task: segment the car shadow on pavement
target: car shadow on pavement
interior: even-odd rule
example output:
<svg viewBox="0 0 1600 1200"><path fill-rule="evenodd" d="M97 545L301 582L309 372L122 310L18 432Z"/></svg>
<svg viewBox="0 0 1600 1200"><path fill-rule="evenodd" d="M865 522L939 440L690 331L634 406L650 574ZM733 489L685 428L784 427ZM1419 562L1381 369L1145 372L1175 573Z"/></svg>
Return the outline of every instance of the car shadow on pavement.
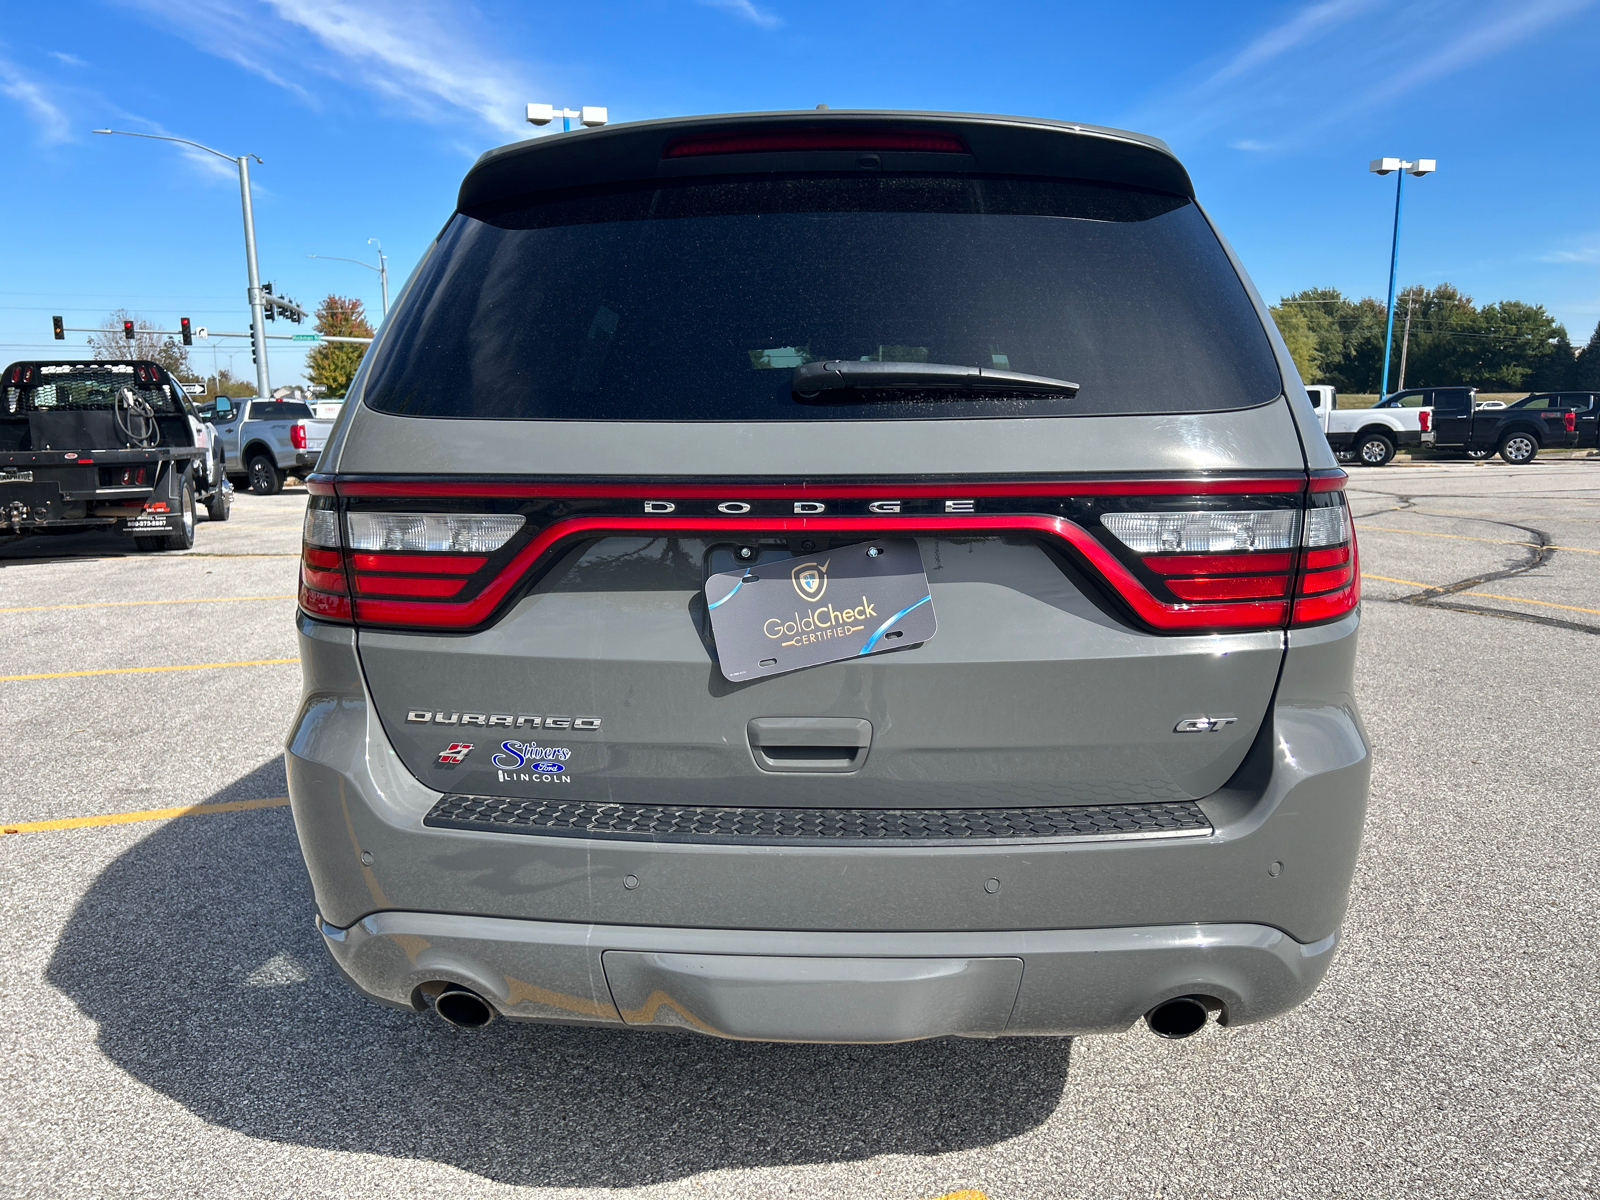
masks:
<svg viewBox="0 0 1600 1200"><path fill-rule="evenodd" d="M717 1169L860 1160L881 1154L929 1154L987 1146L1030 1131L1053 1114L1062 1099L1071 1048L1067 1039L940 1040L899 1045L837 1047L726 1042L691 1034L627 1032L499 1021L478 1031L453 1029L431 1015L391 1010L360 997L334 970L313 927L313 908L287 808L171 820L125 852L98 876L69 918L47 970L47 979L98 1024L100 1050L121 1069L210 1122L248 1136L319 1148L442 1162L499 1182L554 1187L632 1187ZM244 778L225 789L229 799L244 795ZM255 772L267 787L271 763Z"/></svg>

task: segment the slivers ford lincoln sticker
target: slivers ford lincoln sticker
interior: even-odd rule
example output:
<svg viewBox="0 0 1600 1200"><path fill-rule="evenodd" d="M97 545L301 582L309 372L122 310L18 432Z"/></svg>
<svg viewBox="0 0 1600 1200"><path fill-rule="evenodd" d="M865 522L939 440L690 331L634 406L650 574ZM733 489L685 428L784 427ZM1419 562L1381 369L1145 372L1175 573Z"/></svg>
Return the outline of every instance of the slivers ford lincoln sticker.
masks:
<svg viewBox="0 0 1600 1200"><path fill-rule="evenodd" d="M930 590L916 541L909 539L887 539L843 547L807 557L766 562L747 568L711 575L705 583L705 595L721 671L728 680L738 682L927 642L937 631Z"/></svg>

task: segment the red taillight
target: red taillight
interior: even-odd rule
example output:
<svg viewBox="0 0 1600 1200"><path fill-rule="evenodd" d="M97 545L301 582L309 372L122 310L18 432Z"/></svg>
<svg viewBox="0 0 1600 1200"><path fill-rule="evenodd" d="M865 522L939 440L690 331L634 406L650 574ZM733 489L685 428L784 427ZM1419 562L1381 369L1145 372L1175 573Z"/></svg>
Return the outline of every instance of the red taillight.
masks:
<svg viewBox="0 0 1600 1200"><path fill-rule="evenodd" d="M1419 427L1421 432L1428 432L1431 428L1431 410L1424 408L1419 410Z"/></svg>
<svg viewBox="0 0 1600 1200"><path fill-rule="evenodd" d="M1575 432L1576 428L1576 415L1574 411L1569 411L1564 414L1564 428L1566 432Z"/></svg>
<svg viewBox="0 0 1600 1200"><path fill-rule="evenodd" d="M299 605L308 614L323 620L350 622L353 618L337 511L331 508L309 507L304 520Z"/></svg>
<svg viewBox="0 0 1600 1200"><path fill-rule="evenodd" d="M746 153L797 151L822 151L968 153L968 148L963 139L952 133L911 129L862 129L837 128L781 131L735 131L682 138L670 144L663 153L663 159Z"/></svg>
<svg viewBox="0 0 1600 1200"><path fill-rule="evenodd" d="M302 450L307 449L307 435L306 426L298 423L291 426L290 431L290 438L292 446L297 449Z"/></svg>
<svg viewBox="0 0 1600 1200"><path fill-rule="evenodd" d="M1304 540L1308 547L1303 554L1291 621L1296 626L1317 623L1340 617L1354 609L1360 600L1360 572L1354 526L1341 491L1334 496L1335 504L1315 504L1307 509Z"/></svg>

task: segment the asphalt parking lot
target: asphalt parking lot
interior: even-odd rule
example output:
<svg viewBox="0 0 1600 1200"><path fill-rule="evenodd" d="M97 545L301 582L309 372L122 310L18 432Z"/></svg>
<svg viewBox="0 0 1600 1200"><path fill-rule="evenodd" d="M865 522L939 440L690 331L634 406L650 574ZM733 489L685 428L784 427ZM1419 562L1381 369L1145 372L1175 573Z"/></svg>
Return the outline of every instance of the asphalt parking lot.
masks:
<svg viewBox="0 0 1600 1200"><path fill-rule="evenodd" d="M0 829L5 938L0 943L0 1191L21 1196L586 1196L623 1188L641 1196L911 1198L1416 1196L1579 1197L1600 1191L1600 969L1593 930L1600 893L1600 458L1508 467L1497 460L1355 469L1350 490L1366 579L1360 697L1377 754L1368 829L1342 945L1325 985L1306 1006L1277 1021L1163 1043L1143 1029L1072 1041L943 1041L881 1047L782 1046L498 1023L476 1033L369 1004L339 979L322 951L284 797L281 740L300 690L291 615L304 493L238 497L230 523L199 526L194 553L135 556L110 538L35 540L0 549L0 610L8 627L0 673ZM107 824L71 819L245 801L239 810Z"/></svg>

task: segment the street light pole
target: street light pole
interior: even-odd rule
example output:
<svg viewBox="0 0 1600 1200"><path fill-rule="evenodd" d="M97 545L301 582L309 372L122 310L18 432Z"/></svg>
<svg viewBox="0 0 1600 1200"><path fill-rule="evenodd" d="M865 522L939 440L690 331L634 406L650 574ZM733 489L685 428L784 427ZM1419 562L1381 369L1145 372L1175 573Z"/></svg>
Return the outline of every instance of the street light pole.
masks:
<svg viewBox="0 0 1600 1200"><path fill-rule="evenodd" d="M368 245L376 244L379 261L379 268L382 303L382 314L386 318L389 305L389 295L388 290L386 256L381 249L381 241L376 238L368 238Z"/></svg>
<svg viewBox="0 0 1600 1200"><path fill-rule="evenodd" d="M264 307L258 269L248 167L248 160L253 157L258 164L264 161L257 155L231 156L194 141L177 137L115 130L107 128L92 131L99 134L141 137L152 140L164 140L194 147L234 163L239 173L247 258L248 298L251 314L251 336L256 366L258 396L269 397L271 393L264 332Z"/></svg>
<svg viewBox="0 0 1600 1200"><path fill-rule="evenodd" d="M1436 170L1436 160L1420 159L1414 162L1393 158L1381 158L1370 161L1369 171L1381 176L1393 172L1398 173L1391 256L1391 265L1386 313L1386 333L1381 388L1381 396L1387 396L1391 358L1398 257L1398 243L1401 221L1404 177L1408 174L1420 177Z"/></svg>
<svg viewBox="0 0 1600 1200"><path fill-rule="evenodd" d="M380 276L383 314L386 318L389 302L387 280L386 257L381 250L381 243L378 251L379 257L379 266L375 267L368 263L362 261L339 256L325 256L313 254L307 255L308 258L319 259L329 261L342 261L352 263L378 272ZM379 239L368 239L369 244Z"/></svg>

